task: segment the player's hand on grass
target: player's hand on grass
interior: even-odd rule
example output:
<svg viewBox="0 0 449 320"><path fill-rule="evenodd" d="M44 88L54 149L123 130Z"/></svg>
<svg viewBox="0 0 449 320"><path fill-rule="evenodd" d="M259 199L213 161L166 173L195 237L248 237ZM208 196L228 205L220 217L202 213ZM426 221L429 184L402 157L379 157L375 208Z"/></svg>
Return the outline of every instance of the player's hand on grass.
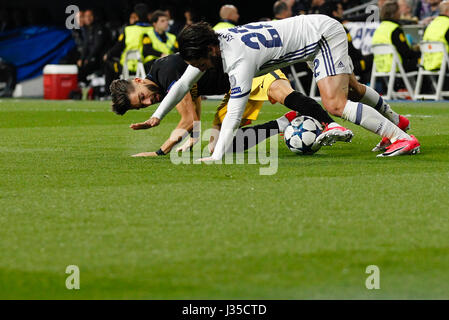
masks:
<svg viewBox="0 0 449 320"><path fill-rule="evenodd" d="M132 155L132 157L156 157L158 156L156 152L143 152L141 153L140 153Z"/></svg>
<svg viewBox="0 0 449 320"><path fill-rule="evenodd" d="M197 140L199 139L190 137L182 146L177 148L176 151L177 152L183 152L188 150L199 141Z"/></svg>
<svg viewBox="0 0 449 320"><path fill-rule="evenodd" d="M160 119L153 117L148 120L144 122L140 123L131 124L130 127L131 128L134 130L139 130L151 128L156 126L159 125L160 121Z"/></svg>
<svg viewBox="0 0 449 320"><path fill-rule="evenodd" d="M207 157L205 158L201 158L196 160L196 161L201 162L212 162L217 160L212 157Z"/></svg>

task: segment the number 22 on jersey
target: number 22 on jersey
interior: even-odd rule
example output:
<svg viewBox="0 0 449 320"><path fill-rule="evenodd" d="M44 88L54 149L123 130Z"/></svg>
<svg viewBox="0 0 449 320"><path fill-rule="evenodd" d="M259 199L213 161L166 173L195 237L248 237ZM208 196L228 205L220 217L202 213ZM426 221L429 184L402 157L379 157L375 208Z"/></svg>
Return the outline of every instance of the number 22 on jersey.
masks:
<svg viewBox="0 0 449 320"><path fill-rule="evenodd" d="M243 26L227 29L231 32L236 33L246 33L241 37L241 41L247 46L251 48L259 50L260 48L259 42L266 48L282 47L282 42L280 38L279 34L272 26L260 24L261 25L254 25L248 24ZM256 30L258 29L266 29L268 32L271 39L267 39L265 35L259 32L250 32L250 30Z"/></svg>

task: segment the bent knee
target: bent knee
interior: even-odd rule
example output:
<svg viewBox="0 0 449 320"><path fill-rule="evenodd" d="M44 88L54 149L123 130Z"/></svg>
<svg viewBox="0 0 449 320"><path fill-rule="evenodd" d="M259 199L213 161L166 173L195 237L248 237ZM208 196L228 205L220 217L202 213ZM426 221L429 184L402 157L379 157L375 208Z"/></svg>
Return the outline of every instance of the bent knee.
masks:
<svg viewBox="0 0 449 320"><path fill-rule="evenodd" d="M285 99L290 93L294 91L287 79L276 79L270 86L267 93L270 100L283 104Z"/></svg>
<svg viewBox="0 0 449 320"><path fill-rule="evenodd" d="M343 100L337 101L338 100L335 100L331 101L323 101L323 104L325 108L331 115L341 117L343 113L344 109L346 105L347 100L341 101Z"/></svg>

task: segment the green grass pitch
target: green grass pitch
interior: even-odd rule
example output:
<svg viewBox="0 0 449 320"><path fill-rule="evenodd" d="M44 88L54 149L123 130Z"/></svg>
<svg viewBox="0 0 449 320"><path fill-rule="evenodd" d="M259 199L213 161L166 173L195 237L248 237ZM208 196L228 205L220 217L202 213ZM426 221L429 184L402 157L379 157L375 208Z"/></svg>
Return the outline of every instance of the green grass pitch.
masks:
<svg viewBox="0 0 449 320"><path fill-rule="evenodd" d="M346 122L340 122L355 131L353 143L323 148L314 156L300 157L290 152L279 138L279 168L275 175L259 176L259 165L173 165L168 157L150 158L130 158L133 153L157 150L178 121L177 112L171 112L158 128L136 132L128 128L129 124L147 119L152 111L134 111L121 118L110 112L109 102L52 101L2 99L0 105L0 299L361 299L449 299L449 103L394 103L393 107L401 113L411 115L412 132L421 140L421 155L379 159L370 150L379 140L377 136ZM80 290L68 290L65 286L67 265L77 265L80 269ZM366 290L367 265L377 265L380 270L380 290ZM288 110L281 106L265 105L257 123L276 118ZM210 126L216 102L203 102L203 129Z"/></svg>

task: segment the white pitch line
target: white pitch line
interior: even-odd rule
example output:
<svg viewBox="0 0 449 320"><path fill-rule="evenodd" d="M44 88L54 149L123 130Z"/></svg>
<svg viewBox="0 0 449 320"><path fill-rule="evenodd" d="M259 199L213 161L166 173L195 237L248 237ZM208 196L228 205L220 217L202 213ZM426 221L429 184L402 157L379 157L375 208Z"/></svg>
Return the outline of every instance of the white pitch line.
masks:
<svg viewBox="0 0 449 320"><path fill-rule="evenodd" d="M430 115L415 115L407 114L403 116L408 117L409 117L416 118L414 117L421 118L430 118L434 116Z"/></svg>

